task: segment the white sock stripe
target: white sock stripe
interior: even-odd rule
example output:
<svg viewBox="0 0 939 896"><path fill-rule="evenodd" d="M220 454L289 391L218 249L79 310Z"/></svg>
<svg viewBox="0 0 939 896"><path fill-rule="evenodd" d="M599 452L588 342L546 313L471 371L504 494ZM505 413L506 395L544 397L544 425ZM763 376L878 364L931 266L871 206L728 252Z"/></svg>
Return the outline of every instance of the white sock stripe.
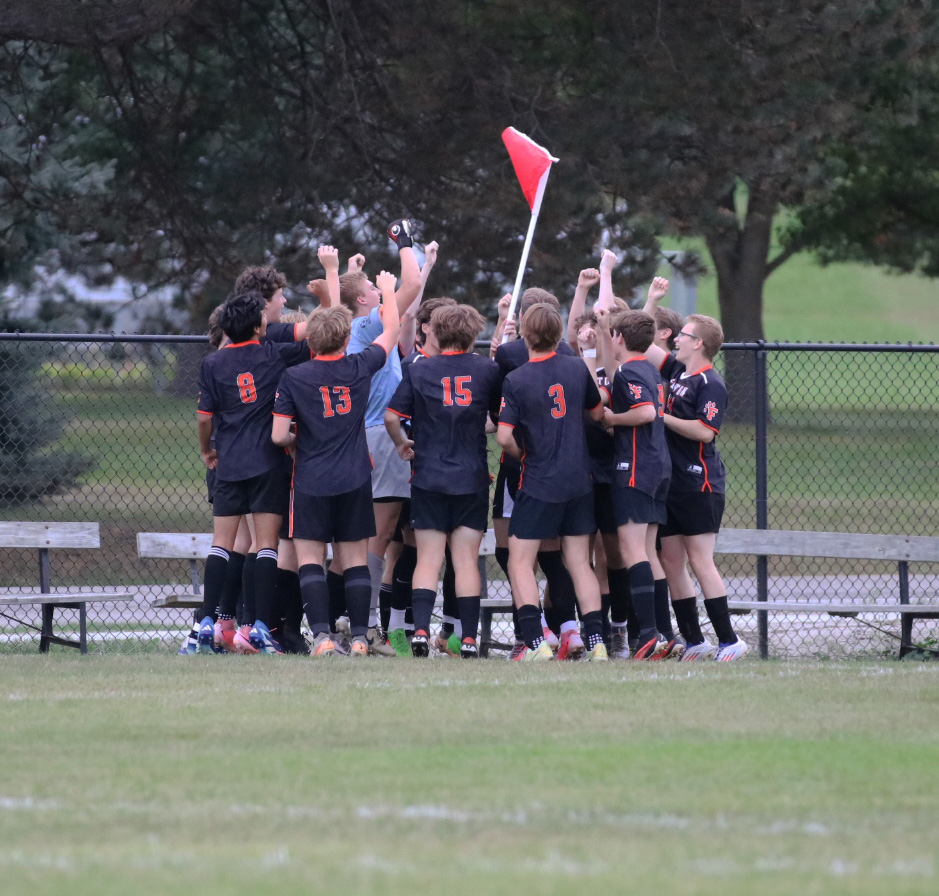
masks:
<svg viewBox="0 0 939 896"><path fill-rule="evenodd" d="M270 549L263 549L257 552L257 559L272 559L276 562L278 558L278 554L276 550Z"/></svg>
<svg viewBox="0 0 939 896"><path fill-rule="evenodd" d="M222 548L217 546L211 546L208 556L216 556L226 561L228 561L230 558L229 552Z"/></svg>

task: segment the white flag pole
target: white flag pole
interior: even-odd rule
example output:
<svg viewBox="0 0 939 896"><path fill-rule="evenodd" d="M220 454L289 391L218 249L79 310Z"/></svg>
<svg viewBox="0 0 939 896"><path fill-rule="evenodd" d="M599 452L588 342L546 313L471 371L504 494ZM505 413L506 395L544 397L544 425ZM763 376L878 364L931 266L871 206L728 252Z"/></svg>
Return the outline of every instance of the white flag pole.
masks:
<svg viewBox="0 0 939 896"><path fill-rule="evenodd" d="M513 291L512 298L508 312L508 319L513 319L517 305L524 273L534 234L551 166L549 165L540 179L533 207L529 226ZM503 334L502 341L503 345L507 340L507 336Z"/></svg>

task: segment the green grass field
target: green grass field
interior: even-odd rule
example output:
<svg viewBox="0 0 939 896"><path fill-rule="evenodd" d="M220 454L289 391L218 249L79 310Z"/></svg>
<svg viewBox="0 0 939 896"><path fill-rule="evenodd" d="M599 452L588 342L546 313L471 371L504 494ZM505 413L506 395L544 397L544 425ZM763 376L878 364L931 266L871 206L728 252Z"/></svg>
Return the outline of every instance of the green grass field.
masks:
<svg viewBox="0 0 939 896"><path fill-rule="evenodd" d="M0 867L4 894L234 893L483 894L606 892L933 894L937 888L935 833L939 822L939 666L932 664L819 663L649 664L519 666L505 662L188 658L146 656L83 659L59 655L0 658L4 688L1 716Z"/></svg>

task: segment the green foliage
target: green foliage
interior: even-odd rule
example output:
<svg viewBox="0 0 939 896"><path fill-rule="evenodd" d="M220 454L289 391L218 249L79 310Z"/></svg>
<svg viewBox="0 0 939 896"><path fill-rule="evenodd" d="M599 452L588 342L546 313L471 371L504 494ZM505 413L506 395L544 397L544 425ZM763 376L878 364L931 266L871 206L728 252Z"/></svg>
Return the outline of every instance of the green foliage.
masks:
<svg viewBox="0 0 939 896"><path fill-rule="evenodd" d="M94 460L81 452L56 450L55 444L61 437L68 419L65 408L52 400L50 394L38 381L37 371L51 352L40 343L1 343L0 348L0 473L0 506L27 503L75 484L78 476L94 467Z"/></svg>

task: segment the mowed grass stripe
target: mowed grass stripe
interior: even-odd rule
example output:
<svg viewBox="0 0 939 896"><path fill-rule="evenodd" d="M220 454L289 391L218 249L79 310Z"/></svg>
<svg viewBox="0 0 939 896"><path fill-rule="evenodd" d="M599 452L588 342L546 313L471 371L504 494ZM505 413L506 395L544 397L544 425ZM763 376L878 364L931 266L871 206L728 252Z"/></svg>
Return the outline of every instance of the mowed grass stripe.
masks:
<svg viewBox="0 0 939 896"><path fill-rule="evenodd" d="M185 886L206 893L345 892L556 893L583 886L625 891L664 887L699 893L741 891L831 893L936 892L934 835L939 819L939 668L930 664L741 663L735 666L663 664L520 666L504 662L259 660L255 658L75 657L0 657L2 773L0 788L0 869L7 893L163 893Z"/></svg>

